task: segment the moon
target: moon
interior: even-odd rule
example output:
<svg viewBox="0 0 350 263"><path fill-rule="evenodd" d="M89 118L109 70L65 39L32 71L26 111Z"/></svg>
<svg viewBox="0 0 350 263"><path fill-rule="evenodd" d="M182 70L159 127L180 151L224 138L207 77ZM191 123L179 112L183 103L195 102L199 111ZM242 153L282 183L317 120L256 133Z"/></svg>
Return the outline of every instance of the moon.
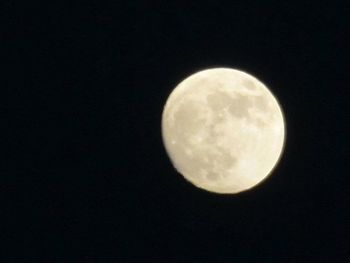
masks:
<svg viewBox="0 0 350 263"><path fill-rule="evenodd" d="M247 73L236 69L226 68L213 68L200 71L188 77L178 84L166 101L162 116L162 138L167 153L174 167L184 178L197 187L212 192L224 194L232 194L241 192L252 188L264 180L272 171L278 162L284 149L285 133L285 123L280 104L270 90L258 79Z"/></svg>

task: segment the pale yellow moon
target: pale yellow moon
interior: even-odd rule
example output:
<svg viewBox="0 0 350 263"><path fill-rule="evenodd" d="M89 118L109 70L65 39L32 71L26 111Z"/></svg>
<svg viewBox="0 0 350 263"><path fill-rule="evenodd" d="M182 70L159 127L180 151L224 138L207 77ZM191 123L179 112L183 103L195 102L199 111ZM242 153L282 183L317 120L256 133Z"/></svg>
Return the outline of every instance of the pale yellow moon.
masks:
<svg viewBox="0 0 350 263"><path fill-rule="evenodd" d="M245 72L239 70L227 68L212 68L195 73L182 81L172 92L166 102L162 116L162 136L166 151L174 167L186 179L197 187L216 193L237 193L254 187L267 177L278 163L284 147L285 135L285 123L280 104L271 92L261 81Z"/></svg>

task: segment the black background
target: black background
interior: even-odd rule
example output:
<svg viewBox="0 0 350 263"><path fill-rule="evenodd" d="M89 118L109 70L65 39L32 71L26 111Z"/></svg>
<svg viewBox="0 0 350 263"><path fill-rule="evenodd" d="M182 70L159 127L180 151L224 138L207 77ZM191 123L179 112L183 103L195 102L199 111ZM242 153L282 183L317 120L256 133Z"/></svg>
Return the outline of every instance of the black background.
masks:
<svg viewBox="0 0 350 263"><path fill-rule="evenodd" d="M3 243L2 262L337 262L349 261L348 173L345 169L347 122L348 61L345 40L349 26L346 5L306 1L300 5L291 1L258 1L244 4L202 1L141 1L86 2L82 3L45 1L40 3L5 1L2 8L5 21L2 37L4 75L9 87L8 112L10 151L6 153L5 169L1 179L1 239ZM238 68L254 75L267 84L278 98L284 110L287 126L287 140L284 154L273 175L256 189L236 195L217 195L195 188L184 180L173 168L162 145L160 127L162 109L167 97L179 81L198 70L217 66Z"/></svg>

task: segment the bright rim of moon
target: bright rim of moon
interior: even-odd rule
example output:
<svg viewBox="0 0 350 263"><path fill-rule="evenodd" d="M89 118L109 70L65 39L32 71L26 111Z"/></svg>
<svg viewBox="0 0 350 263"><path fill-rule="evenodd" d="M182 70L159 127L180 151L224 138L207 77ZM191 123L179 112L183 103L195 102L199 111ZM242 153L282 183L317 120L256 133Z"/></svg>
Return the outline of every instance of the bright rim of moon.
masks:
<svg viewBox="0 0 350 263"><path fill-rule="evenodd" d="M264 84L254 77L242 71L228 68L214 68L198 72L183 80L171 93L165 105L162 117L162 136L165 147L171 161L176 169L180 173L190 182L199 188L218 193L237 193L252 188L265 179L271 172L279 160L284 147L285 135L285 123L281 108L275 97Z"/></svg>

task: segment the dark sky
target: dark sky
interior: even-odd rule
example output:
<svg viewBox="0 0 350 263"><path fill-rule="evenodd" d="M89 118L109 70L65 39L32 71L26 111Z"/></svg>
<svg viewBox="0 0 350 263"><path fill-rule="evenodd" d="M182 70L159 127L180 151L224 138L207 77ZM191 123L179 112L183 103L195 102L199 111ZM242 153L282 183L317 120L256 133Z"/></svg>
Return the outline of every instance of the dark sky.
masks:
<svg viewBox="0 0 350 263"><path fill-rule="evenodd" d="M3 1L5 27L2 31L1 48L5 54L2 64L7 68L2 72L8 81L8 138L11 144L0 181L1 238L4 251L0 253L1 262L266 262L345 262L350 258L348 238L349 230L349 172L344 164L347 150L349 111L346 103L349 86L346 37L350 22L344 5L306 1L299 5L292 1L259 1L243 4L224 4L219 1L151 1L97 1L80 4L68 1L48 1L44 3ZM198 70L216 66L234 67L249 72L267 84L278 98L284 110L287 124L287 138L284 155L273 175L256 189L236 195L217 195L195 188L184 180L173 168L162 145L160 127L162 109L168 95L179 81Z"/></svg>

